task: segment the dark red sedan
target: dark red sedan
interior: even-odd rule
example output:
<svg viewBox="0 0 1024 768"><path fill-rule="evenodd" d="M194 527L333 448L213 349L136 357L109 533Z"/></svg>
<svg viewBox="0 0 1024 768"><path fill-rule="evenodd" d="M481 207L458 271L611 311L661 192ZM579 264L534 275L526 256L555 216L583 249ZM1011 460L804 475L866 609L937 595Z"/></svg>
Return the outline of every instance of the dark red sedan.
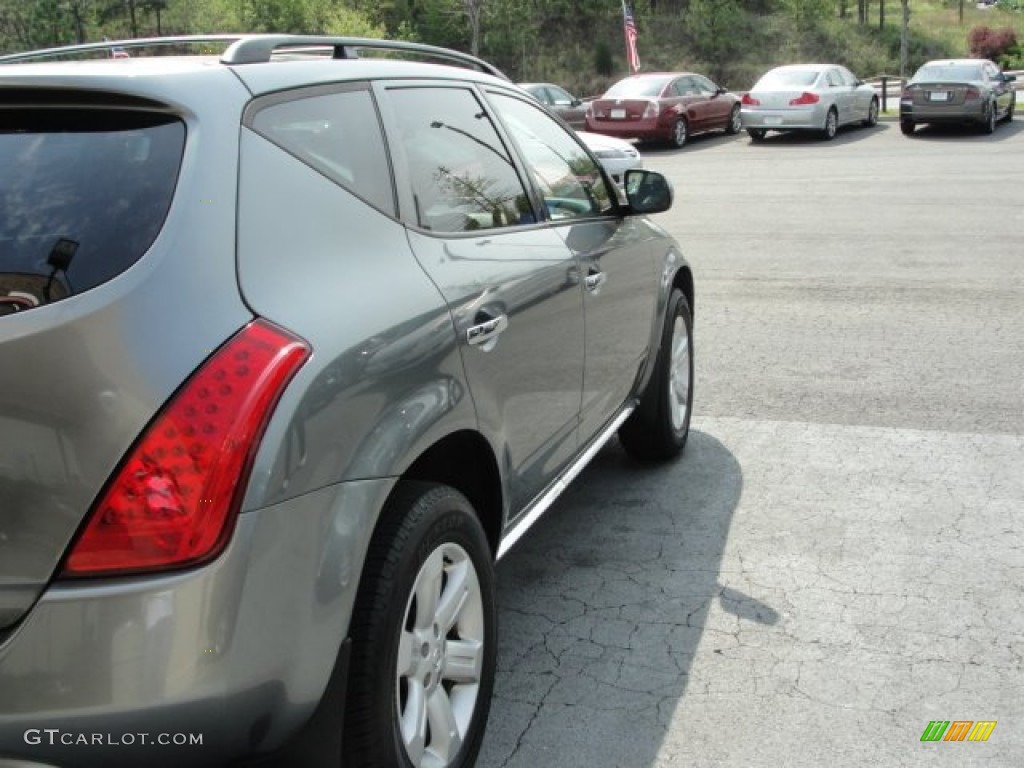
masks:
<svg viewBox="0 0 1024 768"><path fill-rule="evenodd" d="M677 147L682 147L691 135L718 129L734 135L740 130L740 99L699 73L645 73L624 78L615 84L601 97L589 103L586 115L586 126L588 131L624 138L637 138L647 141L666 141Z"/></svg>

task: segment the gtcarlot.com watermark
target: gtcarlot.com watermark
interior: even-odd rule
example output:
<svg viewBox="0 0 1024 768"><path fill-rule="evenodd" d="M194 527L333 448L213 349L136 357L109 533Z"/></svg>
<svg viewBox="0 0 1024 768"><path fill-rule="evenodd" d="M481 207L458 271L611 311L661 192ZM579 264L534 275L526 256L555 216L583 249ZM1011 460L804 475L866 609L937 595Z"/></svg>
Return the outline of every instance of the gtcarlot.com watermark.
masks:
<svg viewBox="0 0 1024 768"><path fill-rule="evenodd" d="M201 746L203 742L203 733L159 733L155 734L146 732L126 733L91 733L67 731L59 729L45 728L43 729L27 729L24 733L24 742L29 745L101 746L105 747L128 746Z"/></svg>

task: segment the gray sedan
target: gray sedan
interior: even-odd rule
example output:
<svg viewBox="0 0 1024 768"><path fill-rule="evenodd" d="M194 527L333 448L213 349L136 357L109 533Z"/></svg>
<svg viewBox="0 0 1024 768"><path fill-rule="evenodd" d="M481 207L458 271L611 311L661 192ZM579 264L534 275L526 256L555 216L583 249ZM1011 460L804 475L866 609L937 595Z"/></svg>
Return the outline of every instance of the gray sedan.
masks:
<svg viewBox="0 0 1024 768"><path fill-rule="evenodd" d="M977 124L987 133L993 133L999 120L1012 121L1015 105L1015 93L1010 84L1017 78L1002 72L993 61L976 59L929 61L917 71L903 92L900 105L900 127L905 136L913 134L917 125L923 123L960 123Z"/></svg>
<svg viewBox="0 0 1024 768"><path fill-rule="evenodd" d="M583 101L559 86L549 83L521 83L520 86L526 90L549 109L557 114L575 130L582 130L586 128L585 114L586 108Z"/></svg>
<svg viewBox="0 0 1024 768"><path fill-rule="evenodd" d="M879 104L875 91L844 67L832 64L801 64L778 67L766 73L741 100L741 122L753 141L761 141L769 130L784 131L802 130L817 132L825 141L834 138L840 126L855 123L871 126L877 124Z"/></svg>

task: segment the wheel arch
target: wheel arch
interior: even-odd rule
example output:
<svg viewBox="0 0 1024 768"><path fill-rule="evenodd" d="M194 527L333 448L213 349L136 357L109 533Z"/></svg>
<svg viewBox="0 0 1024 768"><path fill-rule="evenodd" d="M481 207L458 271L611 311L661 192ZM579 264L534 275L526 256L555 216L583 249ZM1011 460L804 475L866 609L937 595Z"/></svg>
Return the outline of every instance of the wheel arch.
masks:
<svg viewBox="0 0 1024 768"><path fill-rule="evenodd" d="M497 553L502 528L503 514L503 496L500 472L490 444L480 433L469 430L462 430L450 434L433 444L415 459L402 475L402 479L439 483L455 488L469 500L477 514L483 527L493 554Z"/></svg>
<svg viewBox="0 0 1024 768"><path fill-rule="evenodd" d="M685 296L690 309L691 317L691 323L695 323L695 297L694 282L692 272L688 265L685 265L676 271L672 279L671 288L678 288Z"/></svg>

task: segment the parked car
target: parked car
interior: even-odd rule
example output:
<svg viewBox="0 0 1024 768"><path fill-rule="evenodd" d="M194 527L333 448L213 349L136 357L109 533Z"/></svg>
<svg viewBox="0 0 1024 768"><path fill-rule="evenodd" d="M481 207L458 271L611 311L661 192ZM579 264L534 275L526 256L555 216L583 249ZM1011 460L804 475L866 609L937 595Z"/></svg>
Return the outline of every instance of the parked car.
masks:
<svg viewBox="0 0 1024 768"><path fill-rule="evenodd" d="M932 60L920 67L905 87L900 100L900 128L905 135L912 135L919 124L938 123L978 124L987 133L993 133L999 120L1011 121L1015 110L1016 95L1011 84L1017 77L1002 72L993 61L976 59Z"/></svg>
<svg viewBox="0 0 1024 768"><path fill-rule="evenodd" d="M686 445L692 405L692 273L676 242L645 216L671 207L672 186L656 171L627 170L621 194L577 136L484 61L457 52L409 43L340 38L259 35L170 40L169 51L227 45L215 55L152 55L164 41L98 43L0 58L0 295L11 297L0 323L0 763L58 766L225 766L255 755L266 765L305 765L315 744L345 766L470 767L481 745L494 682L497 645L494 566L549 507L601 446L616 435L627 452L647 460L670 460ZM118 45L133 56L109 59Z"/></svg>
<svg viewBox="0 0 1024 768"><path fill-rule="evenodd" d="M630 142L609 136L582 131L576 132L614 181L619 185L623 182L626 170L642 168L642 158L636 147Z"/></svg>
<svg viewBox="0 0 1024 768"><path fill-rule="evenodd" d="M698 73L670 73L635 74L618 81L603 96L587 103L586 126L588 131L624 138L638 138L645 141L666 141L677 147L683 147L691 135L718 130L734 135L740 128L740 113L739 98Z"/></svg>
<svg viewBox="0 0 1024 768"><path fill-rule="evenodd" d="M761 77L749 92L742 96L741 120L752 141L762 141L769 131L814 131L827 141L833 139L841 126L855 123L870 127L878 124L879 100L875 90L842 66L833 64L800 64L782 66L771 70Z"/></svg>
<svg viewBox="0 0 1024 768"><path fill-rule="evenodd" d="M582 100L574 96L559 86L549 83L521 83L520 86L527 91L548 108L557 114L573 128L577 130L585 129L585 106Z"/></svg>

